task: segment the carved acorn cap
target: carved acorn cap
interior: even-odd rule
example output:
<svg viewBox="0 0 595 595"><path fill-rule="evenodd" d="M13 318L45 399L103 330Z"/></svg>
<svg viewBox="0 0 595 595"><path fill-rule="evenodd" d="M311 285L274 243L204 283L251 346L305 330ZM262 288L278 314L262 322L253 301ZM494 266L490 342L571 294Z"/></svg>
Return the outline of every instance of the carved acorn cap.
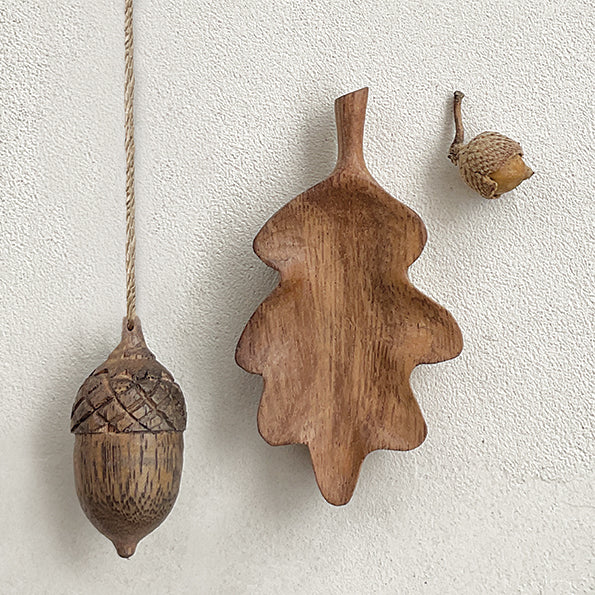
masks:
<svg viewBox="0 0 595 595"><path fill-rule="evenodd" d="M139 318L135 318L132 330L128 328L126 318L124 322L121 341L103 364L96 368L80 387L72 410L71 429L73 433L93 434L102 433L155 432L167 431L182 432L186 426L186 413L184 399L180 388L166 368L158 362L146 345Z"/></svg>
<svg viewBox="0 0 595 595"><path fill-rule="evenodd" d="M484 132L478 135L468 143L464 145L464 133L461 115L461 102L464 95L458 91L454 95L454 113L456 129L456 134L448 155L451 161L458 166L461 177L469 186L485 198L490 199L496 198L513 189L523 181L532 176L534 172L523 161L523 151L519 143L497 132Z"/></svg>

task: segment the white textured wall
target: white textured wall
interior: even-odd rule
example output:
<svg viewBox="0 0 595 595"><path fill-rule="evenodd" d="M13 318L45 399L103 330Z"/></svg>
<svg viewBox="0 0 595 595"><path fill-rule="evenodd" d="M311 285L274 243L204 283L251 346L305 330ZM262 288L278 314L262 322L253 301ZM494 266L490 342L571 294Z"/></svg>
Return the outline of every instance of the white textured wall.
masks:
<svg viewBox="0 0 595 595"><path fill-rule="evenodd" d="M594 111L593 8L590 0L268 1L136 0L138 257L139 309L149 344L182 385L188 404L185 469L179 501L166 523L144 541L130 562L118 559L112 546L86 521L75 496L71 466L70 407L79 384L117 343L124 307L123 226L122 0L0 0L0 589L1 593L412 594L576 594L592 590L592 503L594 346ZM366 147L369 168L386 189L420 213L428 228L430 241L411 273L415 284L454 313L466 337L464 353L453 362L418 368L411 379L430 428L427 442L411 453L374 453L366 460L354 498L346 508L333 508L320 497L305 447L270 448L258 435L255 420L262 380L239 369L233 359L235 343L249 315L276 284L275 274L251 253L252 238L271 213L332 170L335 151L333 98L366 85L370 87ZM446 156L452 133L450 98L455 87L467 93L464 108L469 134L494 129L521 141L536 176L499 201L483 201L464 186Z"/></svg>

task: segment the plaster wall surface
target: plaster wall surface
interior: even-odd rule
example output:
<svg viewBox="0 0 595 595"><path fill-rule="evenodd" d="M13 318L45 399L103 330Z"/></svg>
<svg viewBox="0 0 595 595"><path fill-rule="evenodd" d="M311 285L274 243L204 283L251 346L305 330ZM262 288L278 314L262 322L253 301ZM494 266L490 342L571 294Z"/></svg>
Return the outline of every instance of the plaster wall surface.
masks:
<svg viewBox="0 0 595 595"><path fill-rule="evenodd" d="M281 1L136 0L138 306L148 344L184 388L189 414L183 482L178 501L167 522L141 543L134 558L125 562L83 516L74 492L69 414L77 388L118 342L124 302L123 2L119 0L69 1L0 0L0 592L4 594L479 594L573 594L593 591L593 388L595 384L594 281L594 8L588 0L457 0ZM334 98L364 86L370 87L365 147L368 165L379 183L422 216L430 233L426 249L410 271L414 284L452 312L462 328L466 348L456 361L416 369L411 380L430 430L426 442L412 453L376 452L366 459L353 500L343 508L330 507L320 496L305 447L270 447L257 435L256 416L262 381L234 365L234 348L246 320L277 283L276 274L252 254L252 238L277 208L330 173L335 161ZM469 136L493 129L520 141L536 176L498 201L485 201L466 188L446 156L452 136L451 95L456 88L466 93L464 112Z"/></svg>

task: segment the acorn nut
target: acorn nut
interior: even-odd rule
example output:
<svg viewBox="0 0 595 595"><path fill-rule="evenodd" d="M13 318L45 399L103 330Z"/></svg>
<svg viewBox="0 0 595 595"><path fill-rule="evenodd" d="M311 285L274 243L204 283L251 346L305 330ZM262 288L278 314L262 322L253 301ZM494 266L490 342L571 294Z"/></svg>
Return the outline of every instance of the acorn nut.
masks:
<svg viewBox="0 0 595 595"><path fill-rule="evenodd" d="M523 181L531 177L534 172L523 161L523 152L519 143L497 132L484 132L478 135L468 143L464 145L464 132L461 114L461 102L464 94L457 90L454 94L454 104L455 136L448 155L449 159L458 167L462 178L471 188L487 199L497 198L516 187Z"/></svg>

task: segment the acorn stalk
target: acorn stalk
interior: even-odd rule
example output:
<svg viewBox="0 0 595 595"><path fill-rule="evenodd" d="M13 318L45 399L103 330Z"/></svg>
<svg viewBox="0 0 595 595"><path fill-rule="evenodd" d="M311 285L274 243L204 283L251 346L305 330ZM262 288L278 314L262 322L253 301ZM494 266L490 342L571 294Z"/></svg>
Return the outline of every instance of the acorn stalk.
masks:
<svg viewBox="0 0 595 595"><path fill-rule="evenodd" d="M113 542L119 555L127 559L133 554L139 541L161 524L173 507L179 490L183 458L183 431L186 425L186 411L182 392L167 369L160 364L146 346L139 319L135 317L129 330L127 317L123 325L121 342L102 365L92 372L79 389L72 411L71 430L75 435L74 469L77 494L83 510L94 526Z"/></svg>
<svg viewBox="0 0 595 595"><path fill-rule="evenodd" d="M455 136L448 154L449 159L458 166L461 177L471 188L487 199L497 198L515 188L523 181L531 177L534 172L523 162L523 151L519 143L497 132L484 132L478 135L468 143L464 145L464 130L462 120L461 105L464 94L457 90L454 94L453 108L455 127Z"/></svg>

